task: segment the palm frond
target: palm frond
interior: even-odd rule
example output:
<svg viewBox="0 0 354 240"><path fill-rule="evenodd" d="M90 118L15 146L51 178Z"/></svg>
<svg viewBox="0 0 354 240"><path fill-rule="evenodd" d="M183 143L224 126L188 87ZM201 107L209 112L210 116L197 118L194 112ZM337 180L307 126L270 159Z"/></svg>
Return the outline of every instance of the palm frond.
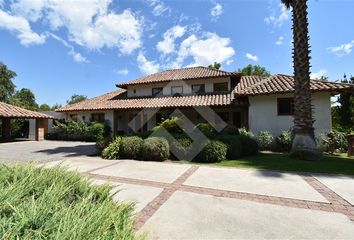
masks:
<svg viewBox="0 0 354 240"><path fill-rule="evenodd" d="M281 0L281 1L286 7L288 9L291 7L294 1L295 0Z"/></svg>

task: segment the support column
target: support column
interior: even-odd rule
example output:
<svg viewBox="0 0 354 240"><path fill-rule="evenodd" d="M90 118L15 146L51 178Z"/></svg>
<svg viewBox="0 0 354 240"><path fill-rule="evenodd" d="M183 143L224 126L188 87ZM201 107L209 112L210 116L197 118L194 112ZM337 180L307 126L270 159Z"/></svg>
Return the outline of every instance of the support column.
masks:
<svg viewBox="0 0 354 240"><path fill-rule="evenodd" d="M11 137L11 129L10 120L12 119L8 118L2 118L2 138L5 139L10 139Z"/></svg>

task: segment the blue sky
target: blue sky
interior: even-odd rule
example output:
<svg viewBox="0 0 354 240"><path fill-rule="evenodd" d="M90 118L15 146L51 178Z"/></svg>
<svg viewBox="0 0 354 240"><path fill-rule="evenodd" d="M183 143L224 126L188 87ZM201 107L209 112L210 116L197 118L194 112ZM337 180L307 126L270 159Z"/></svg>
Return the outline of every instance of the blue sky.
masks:
<svg viewBox="0 0 354 240"><path fill-rule="evenodd" d="M64 103L74 93L86 95L92 97L114 90L116 83L133 79L143 75L165 69L199 65L207 65L215 61L221 62L223 70L232 71L251 63L264 66L273 73L292 74L291 49L291 13L281 6L280 0L229 0L225 1L217 0L122 0L118 1L108 0L0 0L0 60L19 74L14 81L18 88L29 88L35 93L38 103ZM354 28L351 23L354 1L309 0L309 12L312 74L314 78L325 74L332 80L340 79L344 73L354 74Z"/></svg>

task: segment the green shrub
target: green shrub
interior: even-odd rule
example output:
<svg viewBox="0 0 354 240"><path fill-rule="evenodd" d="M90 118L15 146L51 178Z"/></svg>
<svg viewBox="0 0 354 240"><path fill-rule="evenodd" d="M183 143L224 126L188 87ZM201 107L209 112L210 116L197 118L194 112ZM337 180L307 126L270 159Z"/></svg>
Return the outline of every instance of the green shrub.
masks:
<svg viewBox="0 0 354 240"><path fill-rule="evenodd" d="M182 123L182 119L181 119L177 117L171 117L173 118L169 118L160 123L159 125L154 128L153 127L153 132L159 131L162 127L163 128L169 132L169 133L173 135L175 134L179 134L183 132L183 130L178 125Z"/></svg>
<svg viewBox="0 0 354 240"><path fill-rule="evenodd" d="M166 139L158 137L150 137L146 139L145 138L143 145L142 151L142 155L144 160L157 161L162 161L168 159L169 155L169 145Z"/></svg>
<svg viewBox="0 0 354 240"><path fill-rule="evenodd" d="M119 159L120 153L121 137L116 137L102 152L102 157L105 159L111 159L111 160L115 159Z"/></svg>
<svg viewBox="0 0 354 240"><path fill-rule="evenodd" d="M81 141L95 141L100 140L106 137L110 136L111 131L108 123L102 124L104 123L87 123L81 120L82 121L70 121L63 123L59 123L53 127L55 130L55 134L47 135L47 138L54 140L60 140Z"/></svg>
<svg viewBox="0 0 354 240"><path fill-rule="evenodd" d="M238 129L239 133L239 135L247 136L253 138L254 138L254 134L246 129L246 128L243 127L243 128Z"/></svg>
<svg viewBox="0 0 354 240"><path fill-rule="evenodd" d="M290 131L282 131L281 135L279 135L276 139L276 150L282 152L289 152L291 149L292 139L292 135Z"/></svg>
<svg viewBox="0 0 354 240"><path fill-rule="evenodd" d="M101 139L96 141L96 147L100 154L101 154L104 149L109 145L112 140L112 138L111 137L107 137L103 139Z"/></svg>
<svg viewBox="0 0 354 240"><path fill-rule="evenodd" d="M214 139L217 133L213 127L208 123L200 123L196 125L196 128L200 130L205 136L212 139L213 137Z"/></svg>
<svg viewBox="0 0 354 240"><path fill-rule="evenodd" d="M271 133L267 131L261 131L257 134L256 139L257 140L260 150L269 150L270 146L273 141L273 137Z"/></svg>
<svg viewBox="0 0 354 240"><path fill-rule="evenodd" d="M238 137L238 138L241 143L241 150L242 148L241 155L244 156L249 156L258 154L259 150L259 146L258 143L254 137L253 136L252 138L253 134L240 134Z"/></svg>
<svg viewBox="0 0 354 240"><path fill-rule="evenodd" d="M337 151L340 152L346 152L348 148L348 143L346 133L337 131L331 131L330 133L321 136L321 144L325 146L326 149L325 150L332 154Z"/></svg>
<svg viewBox="0 0 354 240"><path fill-rule="evenodd" d="M242 152L242 148L241 143L238 136L232 135L222 135L218 137L217 138L217 139L227 145L227 159L231 160L232 159L236 159L240 157Z"/></svg>
<svg viewBox="0 0 354 240"><path fill-rule="evenodd" d="M185 159L190 149L192 142L192 140L188 137L183 136L181 137L175 138L175 139L170 142L169 141L170 146L170 150L174 158L180 160ZM181 158L183 159L178 159Z"/></svg>
<svg viewBox="0 0 354 240"><path fill-rule="evenodd" d="M221 142L222 141L213 140L208 143L205 146L199 155L196 160L199 162L207 163L211 163L220 162L224 160L226 160L227 150L227 145Z"/></svg>
<svg viewBox="0 0 354 240"><path fill-rule="evenodd" d="M227 135L238 135L239 133L239 132L238 128L232 125L229 125L227 126L223 129L221 133Z"/></svg>
<svg viewBox="0 0 354 240"><path fill-rule="evenodd" d="M61 239L65 240L96 239L136 239L140 237L134 234L133 205L114 202L110 193L111 187L107 185L93 185L88 181L75 172L67 171L58 167L49 169L45 168L40 168L29 165L22 165L12 166L0 165L0 239Z"/></svg>
<svg viewBox="0 0 354 240"><path fill-rule="evenodd" d="M144 140L141 138L137 136L132 136L128 137L123 137L121 141L120 150L120 156L121 158L134 159L139 159L137 158L141 157L141 153Z"/></svg>

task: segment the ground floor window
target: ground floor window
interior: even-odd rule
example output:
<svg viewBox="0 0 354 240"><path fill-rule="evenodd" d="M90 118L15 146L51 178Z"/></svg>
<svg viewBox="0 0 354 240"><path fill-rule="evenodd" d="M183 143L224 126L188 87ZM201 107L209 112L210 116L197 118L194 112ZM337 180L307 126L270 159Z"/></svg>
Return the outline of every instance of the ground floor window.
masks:
<svg viewBox="0 0 354 240"><path fill-rule="evenodd" d="M94 122L104 122L105 120L105 114L103 113L92 113L91 116L91 121Z"/></svg>
<svg viewBox="0 0 354 240"><path fill-rule="evenodd" d="M221 119L227 123L228 123L230 118L229 113L230 112L218 112L217 114L219 115Z"/></svg>
<svg viewBox="0 0 354 240"><path fill-rule="evenodd" d="M278 97L277 102L278 115L293 115L294 113L294 99L292 98L279 98Z"/></svg>
<svg viewBox="0 0 354 240"><path fill-rule="evenodd" d="M242 117L241 112L234 112L233 115L233 125L238 128L241 128L242 126Z"/></svg>

